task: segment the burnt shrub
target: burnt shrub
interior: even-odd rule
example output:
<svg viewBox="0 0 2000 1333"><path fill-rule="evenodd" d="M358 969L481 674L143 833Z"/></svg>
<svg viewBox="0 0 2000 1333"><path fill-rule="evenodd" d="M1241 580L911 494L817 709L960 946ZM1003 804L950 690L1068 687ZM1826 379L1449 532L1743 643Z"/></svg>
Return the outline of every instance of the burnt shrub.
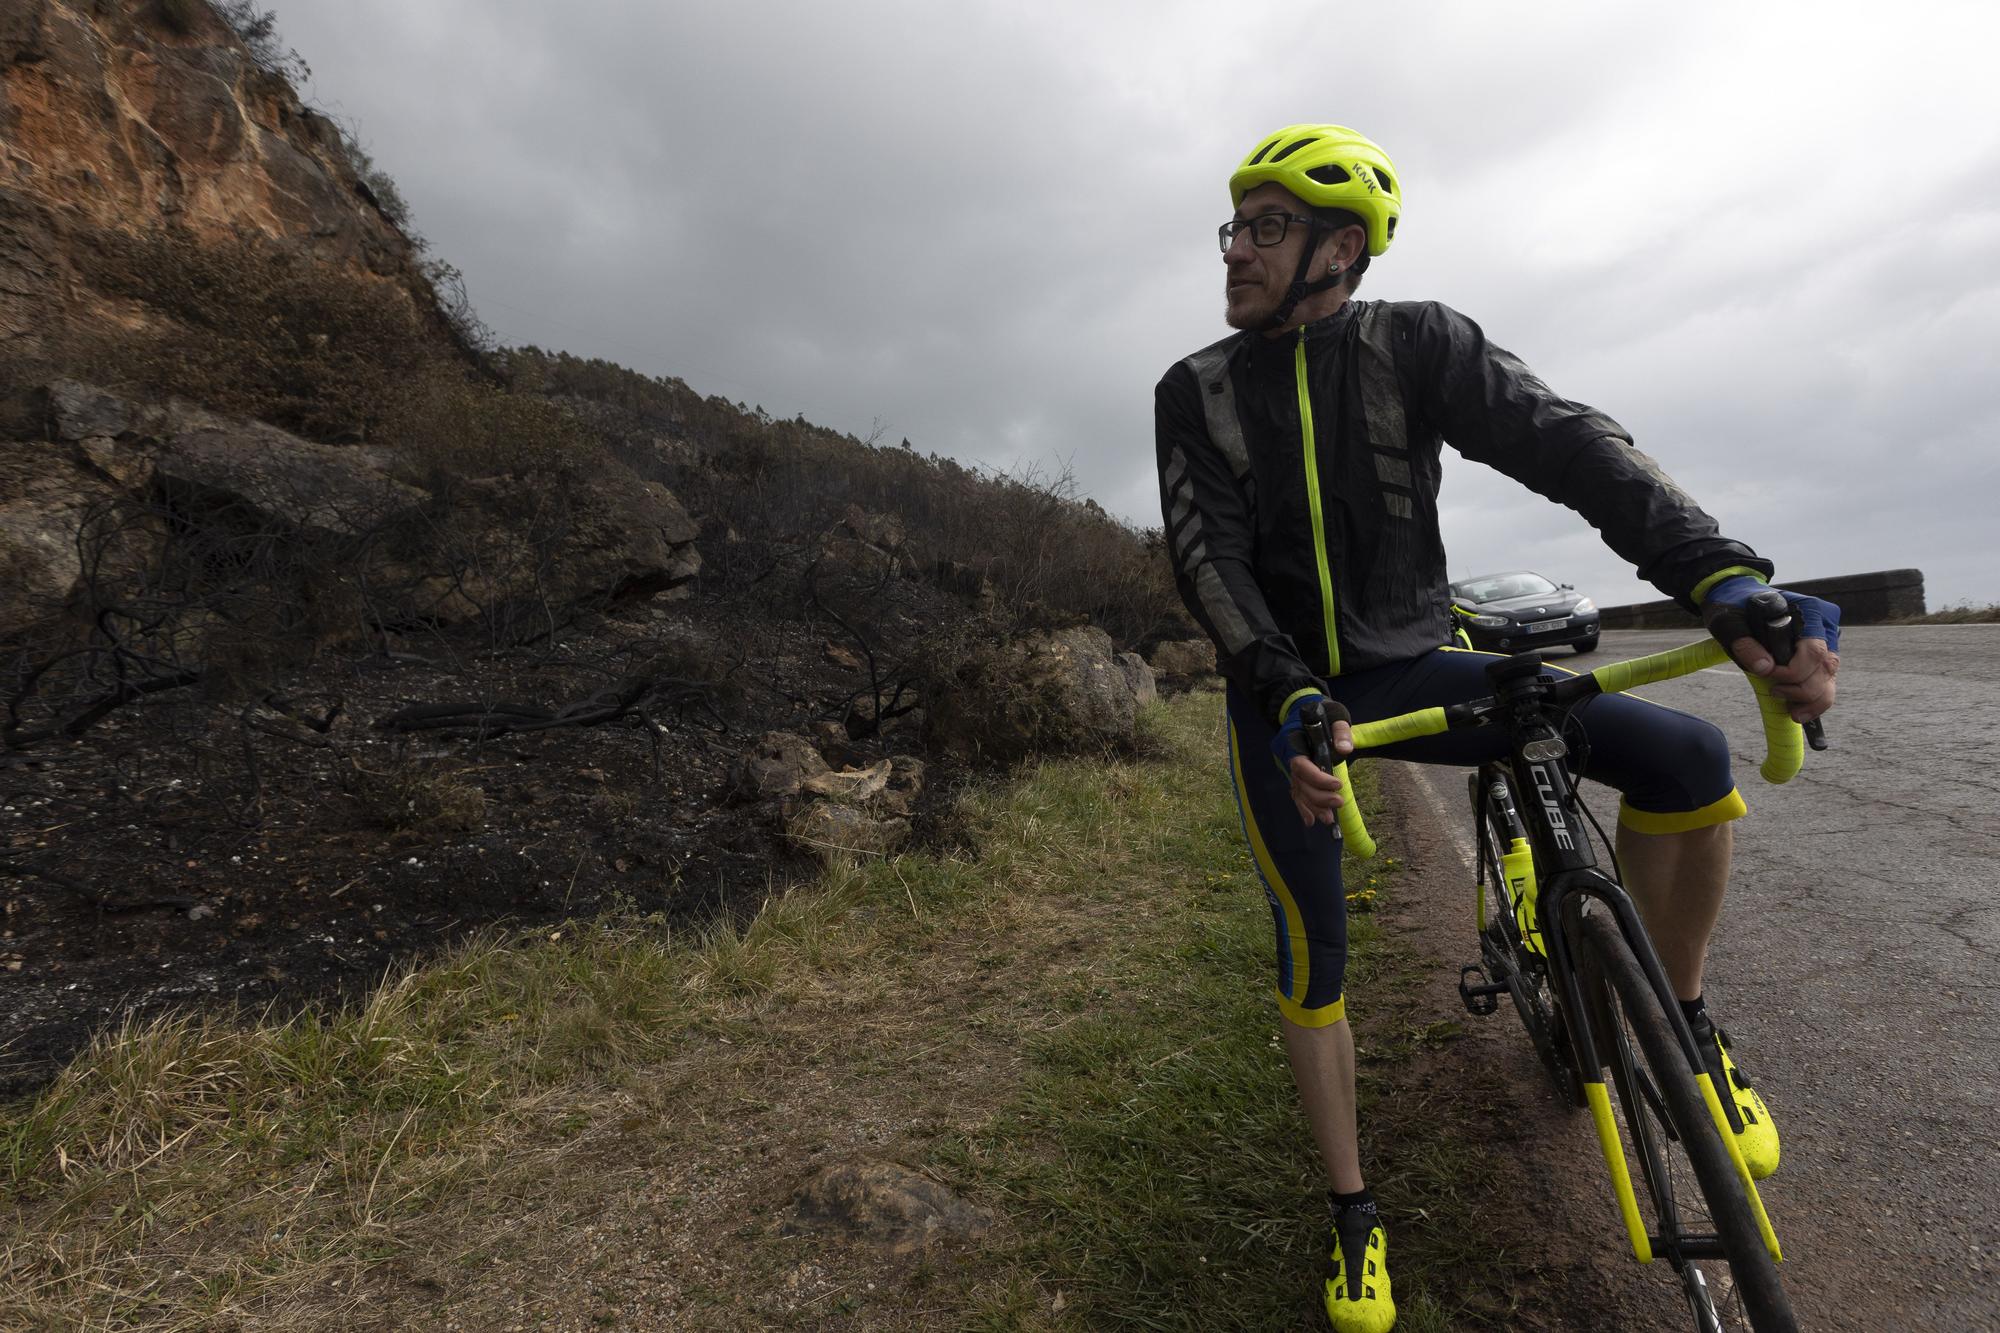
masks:
<svg viewBox="0 0 2000 1333"><path fill-rule="evenodd" d="M415 832L469 832L479 829L488 812L486 792L461 771L434 761L399 759L378 770L350 760L343 780L371 819L389 830Z"/></svg>
<svg viewBox="0 0 2000 1333"><path fill-rule="evenodd" d="M398 447L412 480L437 488L444 477L543 474L564 478L601 470L611 459L600 439L567 408L546 398L507 392L448 362L430 362L387 406L377 428L380 436Z"/></svg>
<svg viewBox="0 0 2000 1333"><path fill-rule="evenodd" d="M598 436L561 402L543 395L511 393L462 353L398 283L321 263L310 256L255 236L206 241L178 229L158 228L143 233L99 232L80 256L89 284L134 308L133 318L51 332L33 353L0 354L0 374L20 385L68 375L134 398L184 397L224 413L255 418L323 443L375 442L400 448L416 481L443 475L576 474L601 467L607 456Z"/></svg>
<svg viewBox="0 0 2000 1333"><path fill-rule="evenodd" d="M1087 618L1103 627L1122 645L1141 645L1194 632L1179 603L1159 533L1120 523L1089 500L1079 498L1069 473L994 473L902 446L883 446L799 420L774 419L760 409L697 393L680 379L645 376L605 361L530 347L512 349L495 359L501 375L514 390L567 402L616 456L643 477L660 481L713 526L803 543L837 523L850 505L898 517L917 569L950 564L987 583L996 601L1019 622L1067 624Z"/></svg>
<svg viewBox="0 0 2000 1333"><path fill-rule="evenodd" d="M402 288L388 281L346 271L258 237L203 240L184 230L162 227L135 233L105 230L79 256L85 279L98 291L139 308L130 324L101 322L68 334L58 355L69 374L135 396L180 395L220 411L263 420L312 439L334 442L372 437L397 410L413 384L425 383L447 358L437 334Z"/></svg>

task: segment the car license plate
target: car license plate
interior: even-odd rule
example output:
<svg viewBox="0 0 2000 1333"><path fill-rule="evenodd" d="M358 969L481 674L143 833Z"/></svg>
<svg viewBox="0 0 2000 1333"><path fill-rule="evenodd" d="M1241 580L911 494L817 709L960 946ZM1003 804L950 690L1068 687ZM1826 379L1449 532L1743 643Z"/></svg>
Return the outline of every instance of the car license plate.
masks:
<svg viewBox="0 0 2000 1333"><path fill-rule="evenodd" d="M1567 617L1532 623L1527 626L1527 632L1531 634L1562 628L1567 622Z"/></svg>

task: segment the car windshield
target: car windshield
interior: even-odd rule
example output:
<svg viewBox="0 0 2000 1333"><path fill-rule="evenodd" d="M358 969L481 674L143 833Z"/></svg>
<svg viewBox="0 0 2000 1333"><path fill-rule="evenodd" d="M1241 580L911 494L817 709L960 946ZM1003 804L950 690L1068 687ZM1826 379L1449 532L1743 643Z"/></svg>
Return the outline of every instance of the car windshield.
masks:
<svg viewBox="0 0 2000 1333"><path fill-rule="evenodd" d="M1486 603L1520 597L1542 596L1555 593L1558 589L1550 581L1537 574L1523 572L1498 575L1469 580L1457 585L1461 597L1476 602Z"/></svg>

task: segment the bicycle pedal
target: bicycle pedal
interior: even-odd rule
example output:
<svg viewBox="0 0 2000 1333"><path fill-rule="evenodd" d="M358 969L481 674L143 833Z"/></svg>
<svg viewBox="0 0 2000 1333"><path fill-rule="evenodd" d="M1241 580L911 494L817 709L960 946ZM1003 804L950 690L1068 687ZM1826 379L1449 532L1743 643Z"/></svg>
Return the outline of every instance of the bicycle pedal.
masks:
<svg viewBox="0 0 2000 1333"><path fill-rule="evenodd" d="M1498 1010L1498 996L1509 989L1504 982L1496 983L1489 981L1482 967L1478 965L1467 965L1461 969L1458 989L1462 1002L1469 1013L1479 1016L1491 1015ZM1477 984L1469 984L1467 977L1478 978Z"/></svg>

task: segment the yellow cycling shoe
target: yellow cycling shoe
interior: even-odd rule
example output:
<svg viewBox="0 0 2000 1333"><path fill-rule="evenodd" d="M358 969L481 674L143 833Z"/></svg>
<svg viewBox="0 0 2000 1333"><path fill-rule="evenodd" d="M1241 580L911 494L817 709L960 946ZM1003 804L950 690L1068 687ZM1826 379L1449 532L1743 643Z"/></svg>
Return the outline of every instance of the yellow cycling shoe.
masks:
<svg viewBox="0 0 2000 1333"><path fill-rule="evenodd" d="M1764 1101L1731 1058L1729 1034L1713 1025L1704 1013L1690 1025L1719 1094L1723 1094L1725 1110L1733 1112L1731 1126L1737 1129L1737 1141L1751 1177L1760 1181L1776 1172L1780 1159L1779 1134Z"/></svg>
<svg viewBox="0 0 2000 1333"><path fill-rule="evenodd" d="M1372 1203L1337 1209L1333 1223L1329 1275L1324 1287L1324 1304L1335 1333L1388 1333L1395 1323L1395 1310L1386 1263L1386 1233Z"/></svg>

